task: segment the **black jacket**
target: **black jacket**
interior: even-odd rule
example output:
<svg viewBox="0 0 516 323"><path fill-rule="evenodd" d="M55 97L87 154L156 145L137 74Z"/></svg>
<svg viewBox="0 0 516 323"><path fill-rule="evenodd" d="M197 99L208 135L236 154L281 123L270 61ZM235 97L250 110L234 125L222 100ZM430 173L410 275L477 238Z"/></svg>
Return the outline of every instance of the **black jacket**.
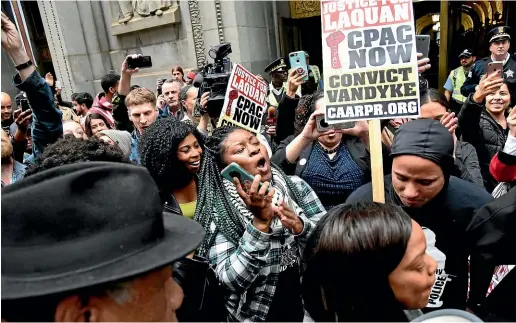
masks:
<svg viewBox="0 0 516 323"><path fill-rule="evenodd" d="M465 102L458 117L459 121L459 126L462 130L463 134L463 140L472 144L475 148L477 152L485 188L490 192L495 188L496 182L489 172L489 165L492 158L496 153L502 149L507 139L508 129L503 129L491 116L486 110L484 106L475 103L472 99L472 95L470 95Z"/></svg>
<svg viewBox="0 0 516 323"><path fill-rule="evenodd" d="M277 111L277 117L276 136L273 138L277 145L290 136L295 134L295 111L299 102L299 97L291 98L284 94L283 98L279 104Z"/></svg>
<svg viewBox="0 0 516 323"><path fill-rule="evenodd" d="M468 265L469 247L466 232L467 227L471 223L476 210L493 200L492 196L483 189L473 184L452 176L442 190L436 197L421 208L410 208L403 205L394 190L392 183L392 176L388 175L384 177L385 197L385 202L400 206L417 222L422 226L432 230L436 236L436 247L446 255L445 267L446 283L443 290L433 288L431 296L435 305L429 304L426 310L433 310L447 308L465 309L468 284ZM372 201L372 185L369 183L359 188L348 198L347 202Z"/></svg>
<svg viewBox="0 0 516 323"><path fill-rule="evenodd" d="M477 153L475 148L469 143L461 140L457 142L455 164L457 173L452 175L460 178L467 181L475 184L481 187L484 187L484 184Z"/></svg>
<svg viewBox="0 0 516 323"><path fill-rule="evenodd" d="M482 316L492 315L505 317L503 319L509 319L505 315L501 315L492 307L501 305L499 302L487 301L488 305L484 304L484 299L493 274L494 267L498 265L516 264L516 254L514 251L516 244L516 188L512 188L509 192L478 210L473 221L468 229L468 238L471 242L471 261L470 268L471 272L469 307ZM513 289L511 293L500 298L499 301L503 301L504 298L514 300L516 296ZM512 312L512 320L515 320L514 310L511 305L511 308L505 308L504 312L508 313ZM489 296L496 298L501 292L493 293ZM513 280L513 288L516 287ZM501 286L495 287L495 291Z"/></svg>

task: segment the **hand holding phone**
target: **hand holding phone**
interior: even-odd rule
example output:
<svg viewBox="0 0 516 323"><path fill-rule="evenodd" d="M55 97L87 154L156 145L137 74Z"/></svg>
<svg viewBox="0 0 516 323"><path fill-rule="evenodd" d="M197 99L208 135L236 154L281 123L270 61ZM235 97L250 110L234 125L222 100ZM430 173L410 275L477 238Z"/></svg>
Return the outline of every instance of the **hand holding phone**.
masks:
<svg viewBox="0 0 516 323"><path fill-rule="evenodd" d="M332 124L331 125L326 122L325 117L324 115L318 115L317 117L316 115L317 130L322 133L332 129L349 129L354 127L355 125L355 121L341 122L342 123Z"/></svg>
<svg viewBox="0 0 516 323"><path fill-rule="evenodd" d="M503 66L503 62L489 62L487 68L487 75L488 77L493 74L497 74L499 78L502 78Z"/></svg>
<svg viewBox="0 0 516 323"><path fill-rule="evenodd" d="M24 99L26 98L22 99L21 98L20 102L22 110L22 111L26 111L31 109L28 99Z"/></svg>
<svg viewBox="0 0 516 323"><path fill-rule="evenodd" d="M289 54L289 60L291 68L295 70L296 71L298 75L304 75L302 80L306 81L309 79L308 72L308 67L306 61L306 56L304 51L298 51Z"/></svg>

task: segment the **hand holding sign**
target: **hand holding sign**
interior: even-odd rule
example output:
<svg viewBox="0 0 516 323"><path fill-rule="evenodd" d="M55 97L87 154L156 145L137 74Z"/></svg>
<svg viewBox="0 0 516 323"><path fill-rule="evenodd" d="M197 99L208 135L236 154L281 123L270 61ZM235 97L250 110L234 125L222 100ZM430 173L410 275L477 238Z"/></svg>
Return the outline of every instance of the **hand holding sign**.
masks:
<svg viewBox="0 0 516 323"><path fill-rule="evenodd" d="M338 45L345 40L345 35L341 32L343 31L338 30L330 34L326 39L326 43L329 48L330 46L331 52L331 65L333 69L339 69L341 68L341 64L339 56Z"/></svg>
<svg viewBox="0 0 516 323"><path fill-rule="evenodd" d="M234 100L238 98L238 91L236 90L231 90L229 93L229 101L226 110L226 114L227 116L231 116L231 111L232 105Z"/></svg>

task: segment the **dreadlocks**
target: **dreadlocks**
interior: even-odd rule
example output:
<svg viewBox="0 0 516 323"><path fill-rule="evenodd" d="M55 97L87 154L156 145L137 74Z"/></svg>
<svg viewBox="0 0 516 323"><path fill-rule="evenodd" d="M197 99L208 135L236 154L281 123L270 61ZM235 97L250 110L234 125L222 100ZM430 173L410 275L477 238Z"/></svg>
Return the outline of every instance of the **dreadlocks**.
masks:
<svg viewBox="0 0 516 323"><path fill-rule="evenodd" d="M194 175L188 170L184 163L178 160L177 153L179 145L189 134L193 134L196 138L201 146L203 145L203 137L192 125L179 121L174 118L167 118L154 121L144 132L139 143L139 151L141 164L146 167L158 186L162 202L166 201L175 189L185 187L192 179Z"/></svg>
<svg viewBox="0 0 516 323"><path fill-rule="evenodd" d="M220 232L232 243L237 244L244 232L247 224L231 200L230 196L223 184L223 180L220 174L226 163L223 158L225 149L224 144L228 136L233 132L242 128L230 126L225 126L215 129L211 137L208 138L205 144L205 157L202 162L199 181L200 183L197 207L194 219L202 225L206 232L205 237L197 252L201 257L206 257L215 240L216 235ZM302 209L306 209L301 194L287 175L278 167L271 163L271 167L278 171L285 180L288 188L297 203ZM212 223L216 225L213 231Z"/></svg>

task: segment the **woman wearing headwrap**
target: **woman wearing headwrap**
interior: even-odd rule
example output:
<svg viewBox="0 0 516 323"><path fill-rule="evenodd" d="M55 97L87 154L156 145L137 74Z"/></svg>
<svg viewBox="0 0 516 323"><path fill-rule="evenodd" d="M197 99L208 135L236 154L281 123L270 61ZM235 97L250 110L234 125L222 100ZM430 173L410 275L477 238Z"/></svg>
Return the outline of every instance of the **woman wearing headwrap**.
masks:
<svg viewBox="0 0 516 323"><path fill-rule="evenodd" d="M229 321L276 322L297 322L303 320L304 312L300 290L301 268L300 259L307 239L318 221L326 212L312 189L300 178L287 176L276 166L270 163L267 151L254 134L242 129L233 127L222 127L216 129L207 140L199 178L200 185L195 220L202 224L206 232L203 242L197 252L198 256L206 257L215 265L219 281L227 293L225 300ZM252 185L242 184L237 180L230 181L221 177L221 171L233 161L254 177Z"/></svg>
<svg viewBox="0 0 516 323"><path fill-rule="evenodd" d="M435 235L435 239L426 241L429 248L433 245L445 256L440 259L440 266L436 273L437 279L432 291L427 309L453 308L465 309L466 303L468 276L468 262L469 246L467 242L466 229L471 222L475 211L492 200L491 196L483 189L469 182L450 176L454 163L453 151L454 147L453 137L439 121L428 119L412 121L401 126L395 134L391 152L393 159L392 174L384 177L385 201L402 207L416 222L432 231ZM372 184L366 184L357 190L348 198L348 202L365 201L372 201Z"/></svg>

